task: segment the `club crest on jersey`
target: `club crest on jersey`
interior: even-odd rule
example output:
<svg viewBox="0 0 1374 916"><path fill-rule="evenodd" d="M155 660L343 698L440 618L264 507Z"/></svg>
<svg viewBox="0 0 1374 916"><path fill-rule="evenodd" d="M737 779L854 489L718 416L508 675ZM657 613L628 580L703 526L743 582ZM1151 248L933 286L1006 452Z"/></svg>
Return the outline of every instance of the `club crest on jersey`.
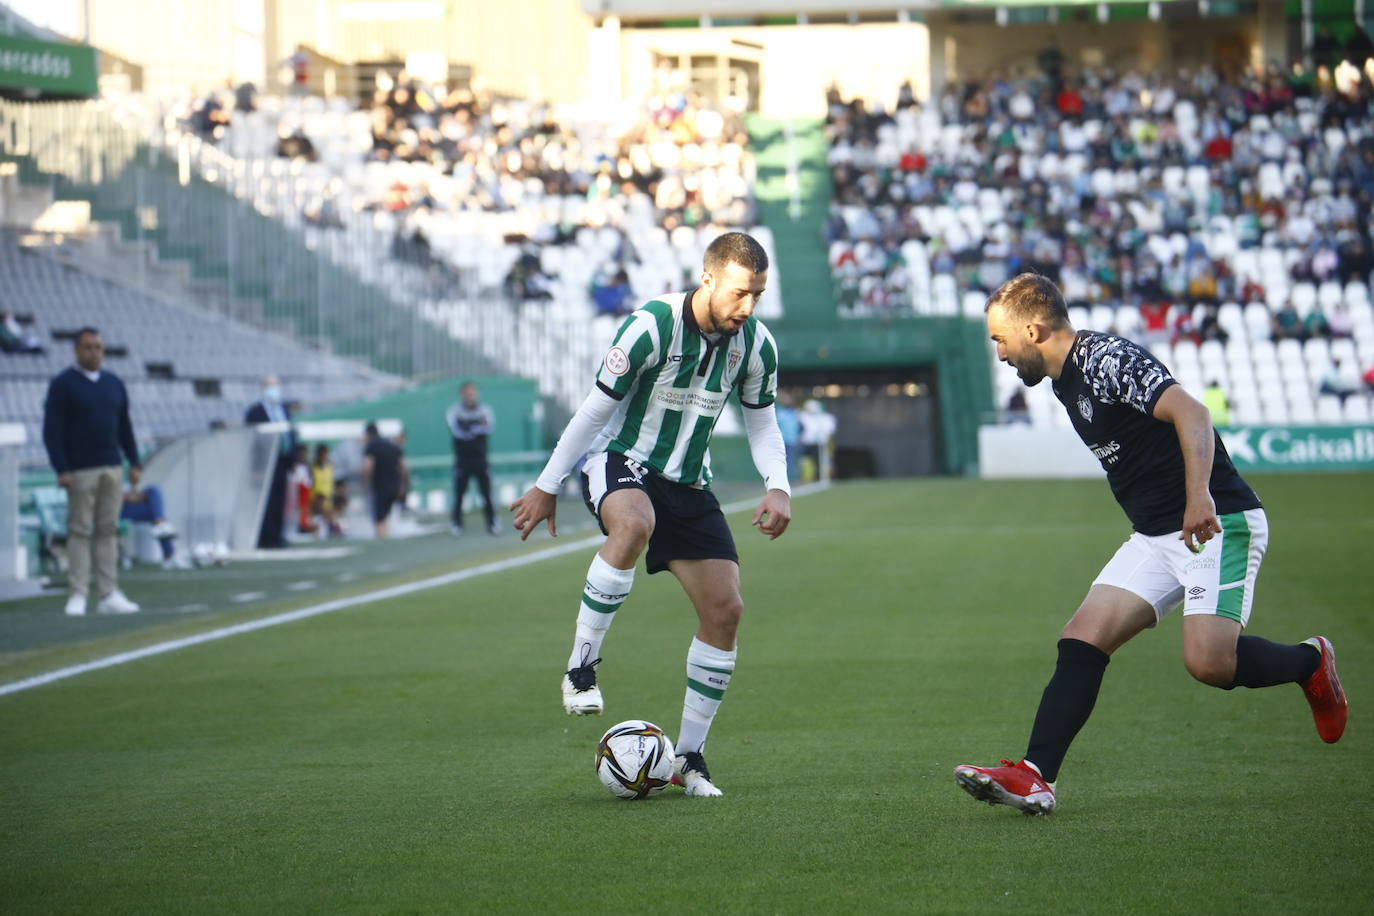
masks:
<svg viewBox="0 0 1374 916"><path fill-rule="evenodd" d="M741 352L737 350L732 350L728 353L727 360L727 370L733 372L737 366L742 356Z"/></svg>
<svg viewBox="0 0 1374 916"><path fill-rule="evenodd" d="M612 348L606 355L604 362L607 371L614 376L621 376L629 369L629 360L627 355L623 349L617 346Z"/></svg>
<svg viewBox="0 0 1374 916"><path fill-rule="evenodd" d="M1086 395L1079 395L1077 399L1077 405L1080 413L1085 420L1091 423L1093 416L1093 408L1091 400Z"/></svg>

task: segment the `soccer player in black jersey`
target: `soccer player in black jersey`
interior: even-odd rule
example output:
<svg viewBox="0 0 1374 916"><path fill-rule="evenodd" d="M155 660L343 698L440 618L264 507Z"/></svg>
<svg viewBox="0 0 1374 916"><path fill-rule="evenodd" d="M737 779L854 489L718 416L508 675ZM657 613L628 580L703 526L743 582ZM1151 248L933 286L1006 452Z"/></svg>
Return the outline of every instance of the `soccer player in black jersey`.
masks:
<svg viewBox="0 0 1374 916"><path fill-rule="evenodd" d="M1260 500L1235 469L1202 404L1184 391L1149 352L1124 338L1091 331L1074 331L1060 289L1039 274L1021 274L1002 285L988 300L985 319L999 359L1014 367L1023 383L1032 387L1048 376L1078 435L1101 461L1113 493L1133 525L1133 533L1104 568L1060 636L1056 669L1043 693L1024 759L996 767L956 766L955 781L978 800L1014 806L1029 814L1047 814L1055 808L1055 780L1068 747L1091 714L1111 653L1182 604L1185 667L1198 681L1224 689L1298 683L1310 704L1320 738L1332 744L1342 735L1348 715L1330 641L1321 635L1291 646L1241 634L1249 619L1255 581L1267 544L1267 526Z"/></svg>

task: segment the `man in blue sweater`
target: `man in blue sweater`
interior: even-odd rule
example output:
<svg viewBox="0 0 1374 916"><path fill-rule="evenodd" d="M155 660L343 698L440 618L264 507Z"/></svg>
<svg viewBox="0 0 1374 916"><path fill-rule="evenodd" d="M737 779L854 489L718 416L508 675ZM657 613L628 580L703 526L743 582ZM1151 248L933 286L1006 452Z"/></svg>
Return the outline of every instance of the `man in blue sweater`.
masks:
<svg viewBox="0 0 1374 916"><path fill-rule="evenodd" d="M43 436L51 464L68 496L68 556L71 593L64 612L75 617L86 613L93 552L99 613L131 613L139 610L139 605L129 600L117 587L117 530L122 501L123 458L128 458L130 483L136 486L140 478L139 456L129 415L129 401L124 384L115 374L102 370L103 346L98 330L85 326L75 338L76 365L63 371L51 381L45 405Z"/></svg>

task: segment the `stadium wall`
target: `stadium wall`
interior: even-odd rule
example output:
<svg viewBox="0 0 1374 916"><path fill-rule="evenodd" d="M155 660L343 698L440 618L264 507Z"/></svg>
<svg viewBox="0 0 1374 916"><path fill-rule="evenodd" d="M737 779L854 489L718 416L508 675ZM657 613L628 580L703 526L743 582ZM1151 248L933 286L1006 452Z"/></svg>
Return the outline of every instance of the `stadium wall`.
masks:
<svg viewBox="0 0 1374 916"><path fill-rule="evenodd" d="M245 80L276 93L289 89L292 75L289 59L300 45L342 62L396 62L395 71L414 53L441 56L445 63L470 65L489 89L502 93L571 102L585 95L588 42L593 20L582 12L576 0L504 0L499 4L477 0L444 0L440 2L358 2L354 0L195 0L44 0L43 21L76 39L84 31L92 44L142 66L144 87L155 93L182 94L188 89L200 92Z"/></svg>
<svg viewBox="0 0 1374 916"><path fill-rule="evenodd" d="M957 80L979 79L993 72L1011 74L1036 72L1038 55L1050 46L1062 50L1065 68L1073 72L1085 67L1110 67L1115 70L1167 71L1208 65L1224 71L1254 63L1270 49L1262 45L1259 18L1252 16L1175 19L1152 21L1144 17L1136 21L1079 21L1038 24L1014 24L1003 27L988 23L964 24L947 14L930 17L931 44L940 46L937 53L942 71L936 79Z"/></svg>
<svg viewBox="0 0 1374 916"><path fill-rule="evenodd" d="M492 454L527 451L540 447L543 410L534 380L507 376L470 378L455 376L433 381L380 397L310 414L302 419L311 420L345 419L372 420L385 417L398 420L405 432L407 454L413 456L452 456L451 438L446 425L446 411L458 398L459 385L466 381L477 383L483 402L492 409L495 421L489 447Z"/></svg>
<svg viewBox="0 0 1374 916"><path fill-rule="evenodd" d="M693 58L713 56L757 65L757 111L772 118L817 118L825 116L825 92L835 85L846 98L860 97L882 101L890 110L895 104L899 85L909 80L919 98L929 95L929 32L924 24L913 22L876 24L654 29L619 28L622 78L620 98L637 99L654 81L655 70L663 59L690 64Z"/></svg>

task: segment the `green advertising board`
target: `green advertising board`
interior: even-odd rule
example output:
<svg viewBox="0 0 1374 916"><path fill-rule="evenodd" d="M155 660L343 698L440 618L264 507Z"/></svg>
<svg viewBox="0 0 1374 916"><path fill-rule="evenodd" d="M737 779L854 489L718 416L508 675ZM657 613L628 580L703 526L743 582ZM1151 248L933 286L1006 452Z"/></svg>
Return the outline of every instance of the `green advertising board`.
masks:
<svg viewBox="0 0 1374 916"><path fill-rule="evenodd" d="M1220 436L1238 471L1374 471L1374 426L1261 426L1220 429Z"/></svg>
<svg viewBox="0 0 1374 916"><path fill-rule="evenodd" d="M98 71L95 50L89 46L40 41L0 35L0 90L19 90L21 94L37 96L47 95L91 97L98 93Z"/></svg>

